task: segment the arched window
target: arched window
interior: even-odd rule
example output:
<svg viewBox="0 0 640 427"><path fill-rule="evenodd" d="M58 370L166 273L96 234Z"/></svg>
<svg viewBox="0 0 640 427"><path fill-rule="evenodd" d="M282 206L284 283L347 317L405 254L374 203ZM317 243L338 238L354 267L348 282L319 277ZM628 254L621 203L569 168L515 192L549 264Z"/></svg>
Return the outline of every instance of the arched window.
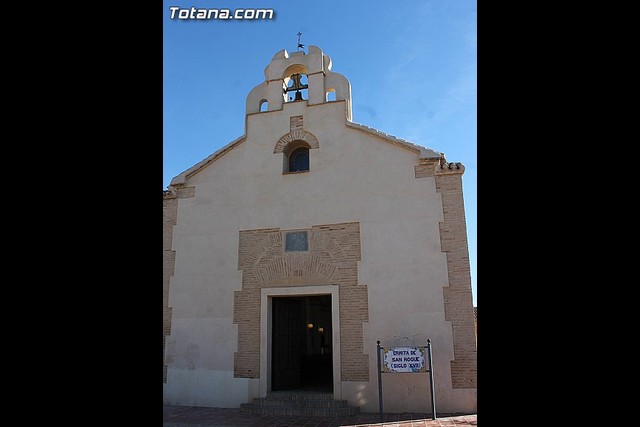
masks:
<svg viewBox="0 0 640 427"><path fill-rule="evenodd" d="M304 172L309 172L310 168L310 150L313 148L317 148L317 140L312 135L310 137L306 135L301 131L297 131L299 135L295 135L300 139L293 139L291 133L286 136L294 140L287 141L281 149L276 148L273 154L280 152L283 154L283 168L282 170L284 174L294 174ZM304 138L308 138L312 145ZM278 143L279 145L282 141L282 137Z"/></svg>
<svg viewBox="0 0 640 427"><path fill-rule="evenodd" d="M289 156L289 165L288 172L294 172L309 171L309 147L299 147L292 152Z"/></svg>
<svg viewBox="0 0 640 427"><path fill-rule="evenodd" d="M329 102L336 101L336 93L335 89L328 89L326 93L326 101Z"/></svg>

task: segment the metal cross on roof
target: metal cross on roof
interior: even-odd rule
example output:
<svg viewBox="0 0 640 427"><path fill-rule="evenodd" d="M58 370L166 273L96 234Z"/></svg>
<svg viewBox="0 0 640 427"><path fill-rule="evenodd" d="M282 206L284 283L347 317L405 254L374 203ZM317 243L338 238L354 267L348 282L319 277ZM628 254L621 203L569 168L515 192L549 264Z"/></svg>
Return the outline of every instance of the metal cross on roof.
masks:
<svg viewBox="0 0 640 427"><path fill-rule="evenodd" d="M297 35L297 48L299 52L301 48L303 49L305 45L300 43L300 41L302 33L300 32L298 32Z"/></svg>

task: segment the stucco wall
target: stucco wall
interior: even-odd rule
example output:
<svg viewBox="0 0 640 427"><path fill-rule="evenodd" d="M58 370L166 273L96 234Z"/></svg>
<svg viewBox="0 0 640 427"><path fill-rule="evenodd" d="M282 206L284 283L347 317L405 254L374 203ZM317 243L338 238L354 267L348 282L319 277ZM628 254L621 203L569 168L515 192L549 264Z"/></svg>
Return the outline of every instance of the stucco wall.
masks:
<svg viewBox="0 0 640 427"><path fill-rule="evenodd" d="M361 258L358 267L358 280L368 288L369 321L363 324L363 348L369 359L369 381L343 381L338 384L342 398L360 406L363 411L377 411L376 339L385 346L425 345L427 337L432 340L437 403L439 412L471 412L476 410L476 389L452 389L451 364L454 348L451 322L445 320L443 287L448 283L447 258L440 245L440 222L444 221L441 194L437 192L434 177L416 178L417 154L345 125L345 101L340 101L311 106L304 102L286 103L282 110L247 115L245 140L213 163L189 178L188 185L195 187L195 197L178 199L177 220L173 231L172 248L175 252L175 264L168 300L173 316L166 347L167 381L164 387L165 404L235 407L259 395L260 379L234 378L234 357L238 344L238 328L233 322L234 292L242 289L242 273L238 268L239 231L267 228L290 229L309 229L315 225L357 222L360 228ZM428 411L429 405L427 374L383 374L385 411ZM319 148L310 150L310 169L309 173L283 174L283 154L273 154L277 141L290 131L290 117L303 115L303 129L317 137Z"/></svg>

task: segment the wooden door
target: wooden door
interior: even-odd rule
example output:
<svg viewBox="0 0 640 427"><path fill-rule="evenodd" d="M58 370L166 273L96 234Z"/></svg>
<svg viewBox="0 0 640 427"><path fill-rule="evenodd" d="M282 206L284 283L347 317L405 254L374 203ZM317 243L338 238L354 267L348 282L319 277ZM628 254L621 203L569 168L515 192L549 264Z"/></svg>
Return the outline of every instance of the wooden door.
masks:
<svg viewBox="0 0 640 427"><path fill-rule="evenodd" d="M303 307L301 299L290 297L272 298L272 390L285 390L299 388L301 384L302 360L305 342L306 324L302 314Z"/></svg>

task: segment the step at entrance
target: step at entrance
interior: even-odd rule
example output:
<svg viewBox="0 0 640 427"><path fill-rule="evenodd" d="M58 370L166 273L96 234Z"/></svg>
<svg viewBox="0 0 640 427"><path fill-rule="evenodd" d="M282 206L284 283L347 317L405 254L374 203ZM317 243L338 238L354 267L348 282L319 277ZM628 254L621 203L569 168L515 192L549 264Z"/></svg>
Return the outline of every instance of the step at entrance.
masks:
<svg viewBox="0 0 640 427"><path fill-rule="evenodd" d="M360 411L358 407L353 407L349 406L346 400L333 400L333 393L294 391L278 391L276 392L268 392L266 398L255 398L251 404L241 404L241 411L245 413L261 415L304 416L331 417L341 417L358 415Z"/></svg>

